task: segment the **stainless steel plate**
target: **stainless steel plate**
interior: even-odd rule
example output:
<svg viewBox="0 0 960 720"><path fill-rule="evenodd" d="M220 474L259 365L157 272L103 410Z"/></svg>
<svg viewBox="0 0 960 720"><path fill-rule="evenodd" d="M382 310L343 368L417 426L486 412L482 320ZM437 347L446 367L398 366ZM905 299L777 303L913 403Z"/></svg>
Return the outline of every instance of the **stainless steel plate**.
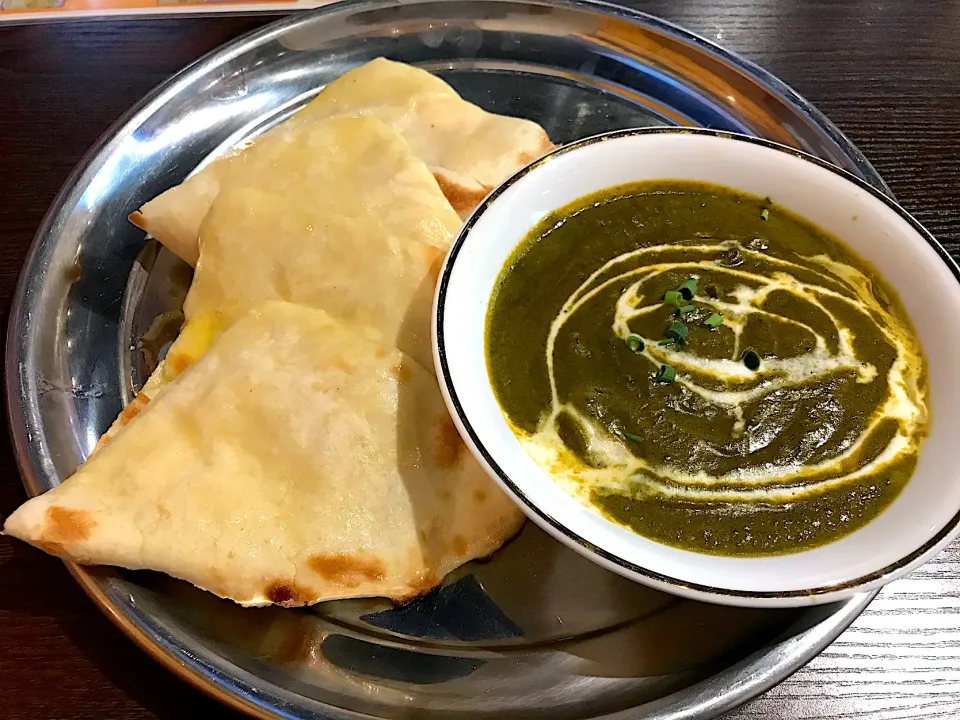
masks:
<svg viewBox="0 0 960 720"><path fill-rule="evenodd" d="M102 140L70 179L40 229L23 274L9 332L7 383L11 422L26 486L32 494L52 488L76 468L151 368L177 322L150 328L156 316L178 309L191 271L124 220L139 204L182 179L210 157L281 120L347 69L381 54L427 68L448 80L466 97L491 110L535 119L560 143L614 128L660 124L700 125L760 135L815 153L884 187L862 155L818 112L774 77L699 38L657 20L608 5L552 0L365 0L291 18L226 46L181 73L144 100ZM336 718L437 716L443 718L713 718L774 685L818 653L862 611L873 595L861 595L844 604L801 611L738 610L683 601L632 584L587 562L530 526L490 561L463 568L431 595L399 610L379 601L326 603L310 611L246 610L158 574L70 568L89 593L128 634L167 666L227 702L262 717Z"/></svg>

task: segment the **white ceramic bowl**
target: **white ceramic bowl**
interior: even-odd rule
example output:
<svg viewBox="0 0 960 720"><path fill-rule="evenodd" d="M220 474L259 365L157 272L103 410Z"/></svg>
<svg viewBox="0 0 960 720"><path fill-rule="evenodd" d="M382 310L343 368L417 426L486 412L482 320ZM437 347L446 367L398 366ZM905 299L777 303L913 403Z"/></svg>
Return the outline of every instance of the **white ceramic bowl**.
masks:
<svg viewBox="0 0 960 720"><path fill-rule="evenodd" d="M450 253L438 283L434 317L435 358L439 379L453 418L477 459L534 521L558 539L607 568L658 589L700 600L743 606L796 606L833 601L889 582L931 558L960 532L960 282L960 271L936 240L892 200L853 176L815 158L766 141L711 131L656 128L621 131L577 141L532 164L496 189L466 223ZM759 196L767 196L831 233L872 263L899 293L928 358L932 423L914 475L894 502L877 518L856 532L823 547L787 555L758 558L717 557L673 548L646 539L607 520L566 493L527 455L509 429L492 390L485 359L484 326L491 291L507 257L543 216L589 193L627 182L654 179L686 179L716 183Z"/></svg>

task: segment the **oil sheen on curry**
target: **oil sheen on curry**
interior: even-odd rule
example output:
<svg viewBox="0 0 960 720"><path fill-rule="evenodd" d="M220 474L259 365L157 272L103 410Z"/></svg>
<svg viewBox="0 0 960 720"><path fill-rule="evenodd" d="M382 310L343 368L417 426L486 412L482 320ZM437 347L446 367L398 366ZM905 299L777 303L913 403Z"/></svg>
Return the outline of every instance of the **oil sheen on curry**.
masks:
<svg viewBox="0 0 960 720"><path fill-rule="evenodd" d="M875 270L836 239L771 201L700 182L660 181L619 186L583 198L542 220L507 260L493 292L486 327L487 362L498 402L525 450L567 491L611 520L657 542L694 551L729 556L758 556L796 552L829 543L867 524L888 506L912 475L928 422L925 362L911 326L895 294Z"/></svg>

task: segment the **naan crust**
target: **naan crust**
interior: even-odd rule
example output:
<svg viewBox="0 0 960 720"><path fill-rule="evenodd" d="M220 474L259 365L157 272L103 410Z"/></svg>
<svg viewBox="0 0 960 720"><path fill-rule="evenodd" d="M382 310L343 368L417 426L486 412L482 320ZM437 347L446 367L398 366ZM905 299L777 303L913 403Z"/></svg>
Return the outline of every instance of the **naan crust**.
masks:
<svg viewBox="0 0 960 720"><path fill-rule="evenodd" d="M174 345L159 363L135 397L123 410L99 440L94 450L101 448L126 426L135 420L164 387L175 380L181 373L203 355L222 330L222 323L216 314L208 316L202 320L189 323L183 328Z"/></svg>
<svg viewBox="0 0 960 720"><path fill-rule="evenodd" d="M414 154L432 170L451 205L462 216L467 216L492 189L523 166L553 148L544 130L530 121L491 114L462 99L447 83L425 71L381 58L354 69L328 85L308 106L240 151L217 160L186 181L151 200L130 216L132 222L146 231L191 265L196 265L199 252L197 242L202 221L223 188L250 185L265 186L279 177L273 170L276 156L289 146L301 143L301 134L310 132L315 123L335 115L361 115L382 120L402 135ZM300 158L301 168L320 160L307 153Z"/></svg>
<svg viewBox="0 0 960 720"><path fill-rule="evenodd" d="M273 302L247 315L224 333L197 363L164 389L129 424L64 483L20 507L6 522L4 532L72 561L162 571L244 605L305 605L331 599L373 596L404 600L430 589L459 564L492 553L521 526L524 517L475 462L452 425L433 375L401 352L378 342L374 331L338 323L321 311Z"/></svg>

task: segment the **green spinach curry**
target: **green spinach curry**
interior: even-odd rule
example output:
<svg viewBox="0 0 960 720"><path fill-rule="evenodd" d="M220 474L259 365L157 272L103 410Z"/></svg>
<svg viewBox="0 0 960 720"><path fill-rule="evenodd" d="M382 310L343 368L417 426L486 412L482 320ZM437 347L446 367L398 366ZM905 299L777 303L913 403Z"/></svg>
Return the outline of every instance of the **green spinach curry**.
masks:
<svg viewBox="0 0 960 720"><path fill-rule="evenodd" d="M615 522L653 540L683 549L729 556L757 556L794 552L829 543L870 522L893 500L912 474L927 424L925 364L911 326L893 290L868 265L836 239L770 201L700 182L660 181L619 186L586 197L543 219L507 260L493 292L486 327L487 363L500 406L526 451L575 497Z"/></svg>

